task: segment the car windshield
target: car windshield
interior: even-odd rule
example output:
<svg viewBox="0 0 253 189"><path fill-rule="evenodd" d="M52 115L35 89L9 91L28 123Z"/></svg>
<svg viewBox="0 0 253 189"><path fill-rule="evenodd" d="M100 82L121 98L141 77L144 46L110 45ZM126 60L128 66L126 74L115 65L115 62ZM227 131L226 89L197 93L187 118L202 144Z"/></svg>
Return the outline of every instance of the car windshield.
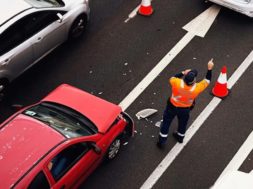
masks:
<svg viewBox="0 0 253 189"><path fill-rule="evenodd" d="M60 0L23 0L25 1L34 7L38 8L53 7L57 7L64 6L64 3Z"/></svg>
<svg viewBox="0 0 253 189"><path fill-rule="evenodd" d="M98 131L94 124L88 119L82 115L75 111L67 107L55 103L51 103L47 102L48 103L42 103L29 108L22 113L26 115L34 118L40 121L45 123L59 132L68 138L74 138L76 137L92 135L98 132Z"/></svg>

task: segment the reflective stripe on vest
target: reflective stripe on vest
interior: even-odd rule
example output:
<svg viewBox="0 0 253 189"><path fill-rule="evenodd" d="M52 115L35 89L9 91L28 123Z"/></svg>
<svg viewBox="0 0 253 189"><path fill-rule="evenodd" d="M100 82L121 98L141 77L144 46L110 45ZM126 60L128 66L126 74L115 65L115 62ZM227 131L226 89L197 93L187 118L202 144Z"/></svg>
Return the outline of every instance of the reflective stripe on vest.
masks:
<svg viewBox="0 0 253 189"><path fill-rule="evenodd" d="M194 100L194 99L189 96L175 95L172 93L171 99L176 103L179 103L185 105L182 107L190 107L192 104ZM180 88L177 90L184 89L185 85L184 81L182 79L180 83ZM186 91L192 92L196 89L196 83L188 90Z"/></svg>

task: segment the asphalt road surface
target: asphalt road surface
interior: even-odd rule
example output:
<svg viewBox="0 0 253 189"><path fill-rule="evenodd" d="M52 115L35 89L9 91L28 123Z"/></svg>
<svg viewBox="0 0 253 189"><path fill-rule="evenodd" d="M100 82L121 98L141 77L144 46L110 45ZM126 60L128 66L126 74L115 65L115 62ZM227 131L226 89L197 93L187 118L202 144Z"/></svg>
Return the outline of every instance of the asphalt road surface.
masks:
<svg viewBox="0 0 253 189"><path fill-rule="evenodd" d="M152 6L155 11L151 17L145 17L138 15L126 22L128 15L142 2L137 0L91 0L91 19L85 35L82 39L71 44L67 43L63 45L12 83L10 90L5 99L0 103L0 121L4 120L16 110L11 109L11 104L19 104L28 105L38 101L61 83L68 83L117 104L121 102L133 89L161 60L187 32L181 28L212 5L201 0L152 1ZM167 146L164 150L157 149L156 144L159 128L155 126L156 122L160 121L170 92L168 85L168 78L177 73L189 68L195 68L199 71L198 80L204 78L208 59L214 58L215 66L213 72L213 79L209 87L197 100L196 108L191 112L189 126L193 123L214 98L210 93L218 77L223 66L227 66L227 74L228 80L250 53L253 49L253 20L245 16L222 7L219 13L204 38L195 36L157 77L133 102L126 110L134 119L136 128L135 136L122 150L118 157L110 163L103 163L83 184L80 188L101 189L133 189L140 188L176 144L176 142L171 136L172 131L177 129L176 119L172 124ZM253 98L252 92L253 86L253 68L250 64L232 88L229 95L220 102L189 141L178 155L154 184L152 188L163 189L201 189L210 188L215 182L253 130L253 118L252 114ZM244 160L238 170L248 173L253 169L253 152ZM152 108L159 111L147 119L138 120L135 115L139 111L146 108Z"/></svg>

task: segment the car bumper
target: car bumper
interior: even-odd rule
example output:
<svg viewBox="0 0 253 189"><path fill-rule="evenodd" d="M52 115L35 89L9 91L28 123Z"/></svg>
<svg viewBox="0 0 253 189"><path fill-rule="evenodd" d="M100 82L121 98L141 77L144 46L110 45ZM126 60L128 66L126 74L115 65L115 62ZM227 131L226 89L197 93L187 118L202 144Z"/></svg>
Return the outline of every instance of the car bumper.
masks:
<svg viewBox="0 0 253 189"><path fill-rule="evenodd" d="M247 2L241 2L237 0L208 0L210 1L220 5L241 13L250 17L253 17L253 2L245 3Z"/></svg>

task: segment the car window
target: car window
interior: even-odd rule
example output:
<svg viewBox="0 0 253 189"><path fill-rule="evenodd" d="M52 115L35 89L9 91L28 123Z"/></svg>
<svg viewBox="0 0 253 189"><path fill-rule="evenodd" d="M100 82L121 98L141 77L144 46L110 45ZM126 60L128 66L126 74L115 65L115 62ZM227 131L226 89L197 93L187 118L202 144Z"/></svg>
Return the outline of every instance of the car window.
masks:
<svg viewBox="0 0 253 189"><path fill-rule="evenodd" d="M26 31L27 38L29 38L49 25L53 22L59 19L57 15L57 12L45 11L41 11L43 12L37 12L30 15L25 18L24 17L24 22L25 22L23 26L24 28L25 33Z"/></svg>
<svg viewBox="0 0 253 189"><path fill-rule="evenodd" d="M73 138L81 136L87 136L95 134L96 132L90 128L87 124L68 113L56 108L42 104L41 104L34 106L24 111L23 114L34 118L38 120L43 122L59 132L67 138Z"/></svg>
<svg viewBox="0 0 253 189"><path fill-rule="evenodd" d="M13 25L8 29L0 35L0 56L4 54L9 51L15 47L19 45L26 40L26 36L22 27L22 22L18 22Z"/></svg>
<svg viewBox="0 0 253 189"><path fill-rule="evenodd" d="M15 23L6 30L0 35L0 56L5 53L9 51L19 45L27 39L31 37L35 34L43 29L58 19L57 12L45 11L41 11L43 12L37 12L29 15L21 19Z"/></svg>
<svg viewBox="0 0 253 189"><path fill-rule="evenodd" d="M67 171L71 169L80 158L86 153L87 153L90 148L89 147L87 144L88 143L77 143L79 144L75 144L68 147L62 151L52 159L48 165L48 167L51 173L55 180L58 180L67 173Z"/></svg>
<svg viewBox="0 0 253 189"><path fill-rule="evenodd" d="M42 171L38 173L32 181L28 187L28 189L50 189L50 186L48 181L44 173Z"/></svg>

